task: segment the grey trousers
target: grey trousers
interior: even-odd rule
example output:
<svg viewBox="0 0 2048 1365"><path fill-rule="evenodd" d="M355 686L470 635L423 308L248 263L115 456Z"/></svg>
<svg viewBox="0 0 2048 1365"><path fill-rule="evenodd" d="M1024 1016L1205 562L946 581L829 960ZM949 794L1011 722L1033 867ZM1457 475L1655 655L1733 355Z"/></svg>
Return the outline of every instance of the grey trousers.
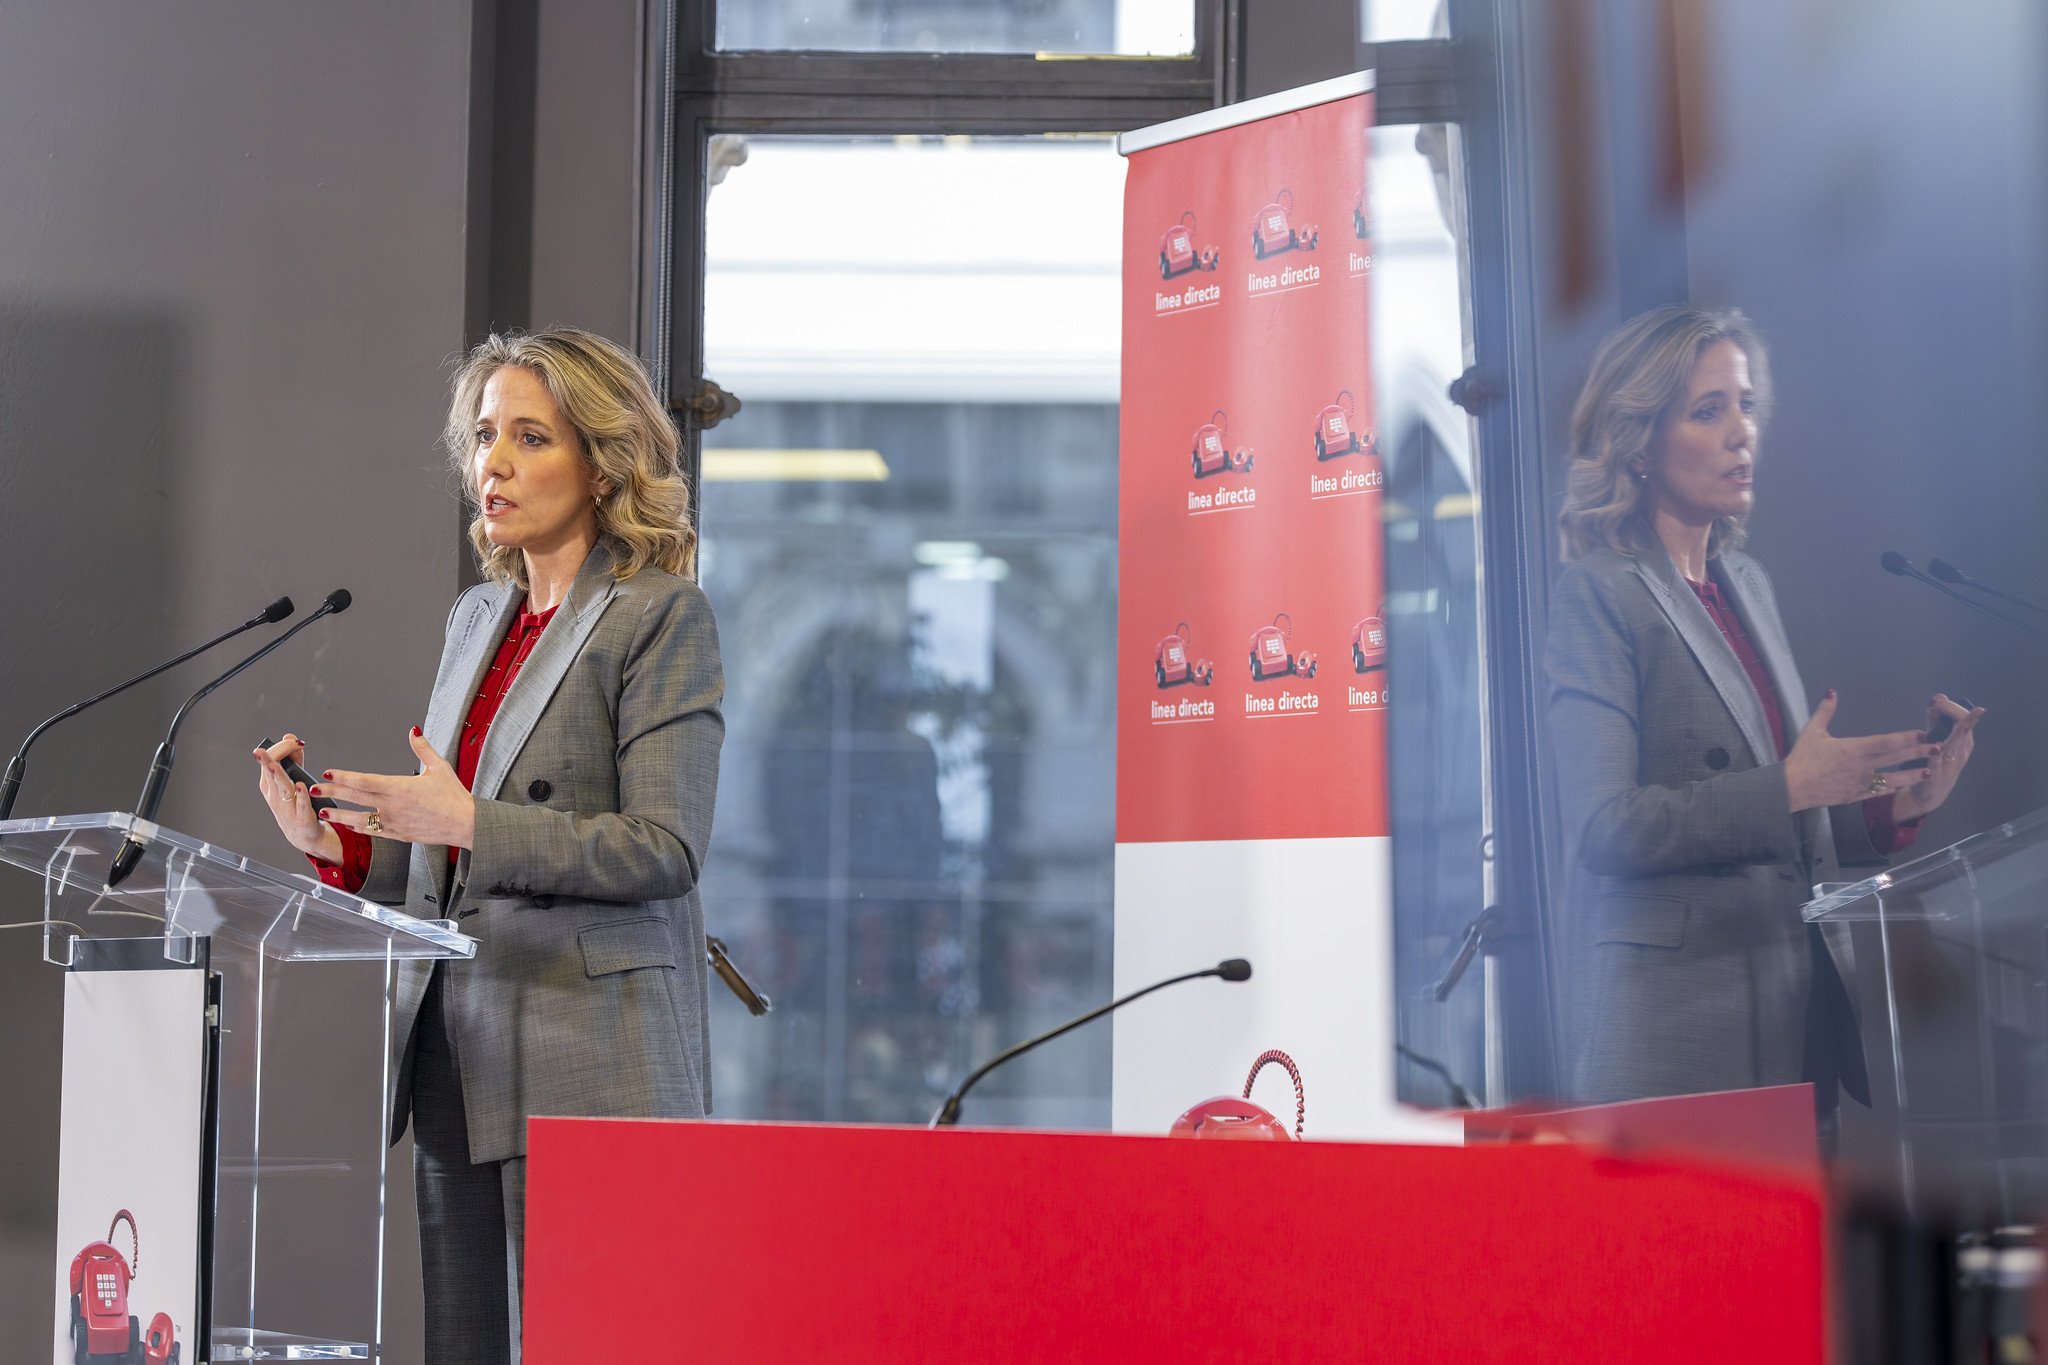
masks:
<svg viewBox="0 0 2048 1365"><path fill-rule="evenodd" d="M426 1365L517 1365L519 1358L526 1164L524 1157L500 1162L471 1163L458 1064L445 1025L441 1002L441 969L436 967L418 1015L411 1110L415 1146L413 1159L424 1288Z"/></svg>

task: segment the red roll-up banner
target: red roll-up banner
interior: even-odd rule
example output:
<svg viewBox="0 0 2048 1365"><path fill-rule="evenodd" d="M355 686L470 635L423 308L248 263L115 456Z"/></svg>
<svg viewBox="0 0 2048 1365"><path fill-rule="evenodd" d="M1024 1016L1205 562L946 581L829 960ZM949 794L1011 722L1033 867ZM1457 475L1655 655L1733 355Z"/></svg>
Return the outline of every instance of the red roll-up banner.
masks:
<svg viewBox="0 0 2048 1365"><path fill-rule="evenodd" d="M1115 974L1119 991L1228 955L1251 958L1256 973L1248 986L1188 991L1117 1017L1112 1122L1122 1129L1160 1131L1184 1107L1227 1088L1266 1047L1285 1048L1302 1066L1314 1136L1415 1134L1393 1101L1382 468L1375 414L1369 322L1374 259L1367 140L1373 120L1370 72L1129 134L1124 228Z"/></svg>
<svg viewBox="0 0 2048 1365"><path fill-rule="evenodd" d="M1384 720L1386 640L1382 619L1381 473L1367 332L1372 253L1365 173L1371 94L1360 94L1134 153L1126 190L1121 439L1119 842L1387 835Z"/></svg>

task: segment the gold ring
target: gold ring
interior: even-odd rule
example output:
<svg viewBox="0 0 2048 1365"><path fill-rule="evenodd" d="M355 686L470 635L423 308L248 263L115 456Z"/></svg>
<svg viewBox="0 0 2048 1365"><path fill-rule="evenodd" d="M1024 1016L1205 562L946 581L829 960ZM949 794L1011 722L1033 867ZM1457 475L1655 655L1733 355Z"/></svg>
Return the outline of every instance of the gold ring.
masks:
<svg viewBox="0 0 2048 1365"><path fill-rule="evenodd" d="M367 831L373 834L382 833L384 828L380 811L372 810L367 817L365 827Z"/></svg>

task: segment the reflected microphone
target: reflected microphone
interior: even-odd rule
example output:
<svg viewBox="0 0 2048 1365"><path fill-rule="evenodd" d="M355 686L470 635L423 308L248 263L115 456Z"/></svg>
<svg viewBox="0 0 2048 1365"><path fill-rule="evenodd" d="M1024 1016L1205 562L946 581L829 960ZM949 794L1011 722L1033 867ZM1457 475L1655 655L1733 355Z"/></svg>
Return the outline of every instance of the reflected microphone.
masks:
<svg viewBox="0 0 2048 1365"><path fill-rule="evenodd" d="M163 742L159 745L134 812L139 821L154 821L174 759L174 748L177 732L193 705L321 618L344 611L351 605L352 595L345 589L335 589L312 613L194 693L176 714ZM140 861L148 842L131 829L113 860L107 880L109 890L125 880Z"/></svg>
<svg viewBox="0 0 2048 1365"><path fill-rule="evenodd" d="M1897 552L1887 550L1880 557L1880 564L1887 572L1921 582L1970 609L2009 628L2042 640L2048 640L2048 634L2029 624L1956 591L1947 583L1918 569L1908 560Z"/></svg>
<svg viewBox="0 0 2048 1365"><path fill-rule="evenodd" d="M1933 577L1945 583L1976 590L2012 604L2037 613L2048 615L2048 610L2032 602L2002 590L1971 575L1938 558L1930 560L1929 571Z"/></svg>
<svg viewBox="0 0 2048 1365"><path fill-rule="evenodd" d="M1216 977L1228 982L1241 982L1251 978L1252 966L1246 959L1232 958L1209 968L1169 978L1133 992L1002 1052L969 1075L946 1099L927 1126L932 1128L957 1125L963 1097L980 1079L1000 1066L1040 1045L1151 993L1182 982L1205 977Z"/></svg>
<svg viewBox="0 0 2048 1365"><path fill-rule="evenodd" d="M53 725L255 627L285 619L295 610L290 597L280 597L248 621L179 656L59 712L45 720L30 732L0 778L0 821L9 817L25 774L25 759L29 748L42 733Z"/></svg>

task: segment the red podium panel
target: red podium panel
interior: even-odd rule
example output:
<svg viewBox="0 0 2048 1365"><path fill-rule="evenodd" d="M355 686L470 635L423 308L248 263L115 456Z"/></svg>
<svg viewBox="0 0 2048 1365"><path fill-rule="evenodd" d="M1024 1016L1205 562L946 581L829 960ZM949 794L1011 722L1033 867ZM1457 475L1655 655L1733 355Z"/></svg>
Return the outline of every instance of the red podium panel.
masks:
<svg viewBox="0 0 2048 1365"><path fill-rule="evenodd" d="M798 1362L1301 1361L1822 1362L1825 1349L1822 1206L1814 1185L1669 1161L1624 1161L1562 1144L1463 1149L1328 1143L1245 1143L1076 1134L541 1118L530 1125L525 1348L529 1365L605 1360Z"/></svg>

